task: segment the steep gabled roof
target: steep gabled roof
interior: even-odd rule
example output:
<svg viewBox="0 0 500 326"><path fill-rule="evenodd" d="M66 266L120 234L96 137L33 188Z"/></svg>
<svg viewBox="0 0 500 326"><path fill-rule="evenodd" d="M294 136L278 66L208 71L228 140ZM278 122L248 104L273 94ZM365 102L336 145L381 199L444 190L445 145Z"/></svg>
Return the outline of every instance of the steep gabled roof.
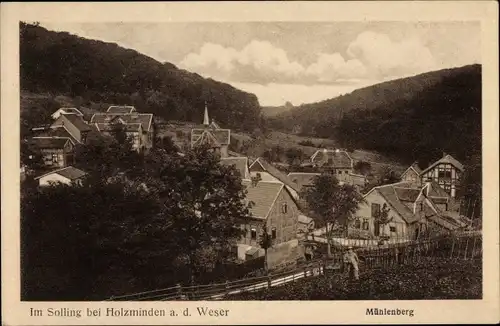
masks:
<svg viewBox="0 0 500 326"><path fill-rule="evenodd" d="M76 128L82 132L83 131L88 131L92 130L90 126L83 120L82 116L81 116L74 114L63 114L62 116L71 122Z"/></svg>
<svg viewBox="0 0 500 326"><path fill-rule="evenodd" d="M72 144L74 145L78 143L79 143L79 141L71 135L67 129L63 126L57 126L55 127L37 128L37 130L33 130L34 134L35 132L35 137L52 138L69 138Z"/></svg>
<svg viewBox="0 0 500 326"><path fill-rule="evenodd" d="M141 130L141 124L139 123L129 123L127 124L123 124L122 127L123 127L125 132L140 132ZM95 123L95 125L98 131L103 132L110 132L114 130L115 126L114 124L104 123Z"/></svg>
<svg viewBox="0 0 500 326"><path fill-rule="evenodd" d="M98 123L101 124L108 124L120 118L125 124L135 124L140 123L143 131L150 131L153 120L153 114L147 113L118 114L110 113L97 113L92 116L91 121L92 124Z"/></svg>
<svg viewBox="0 0 500 326"><path fill-rule="evenodd" d="M39 179L45 176L52 174L58 174L70 180L75 180L80 178L86 175L87 173L81 170L71 166L70 166L52 171L49 172L35 178L35 179Z"/></svg>
<svg viewBox="0 0 500 326"><path fill-rule="evenodd" d="M411 202L415 202L419 195L421 191L421 189L412 188L394 187L397 196L400 201Z"/></svg>
<svg viewBox="0 0 500 326"><path fill-rule="evenodd" d="M346 151L340 150L328 150L324 149L322 150L317 150L311 157L311 162L317 164L321 163L330 166L334 168L353 168L353 160Z"/></svg>
<svg viewBox="0 0 500 326"><path fill-rule="evenodd" d="M398 197L395 188L391 185L383 187L379 187L377 190L380 194L386 201L389 206L397 213L398 213L405 222L409 224L413 223L419 220L419 217L412 212L409 208L400 201Z"/></svg>
<svg viewBox="0 0 500 326"><path fill-rule="evenodd" d="M199 138L204 134L209 133L215 138L220 145L229 145L230 141L230 130L228 129L216 129L210 128L206 127L208 128L196 128L191 130L191 143L194 144L198 143Z"/></svg>
<svg viewBox="0 0 500 326"><path fill-rule="evenodd" d="M412 170L418 175L419 175L423 172L422 171L416 162L415 162L406 169L401 175L402 178L408 171Z"/></svg>
<svg viewBox="0 0 500 326"><path fill-rule="evenodd" d="M250 170L255 164L260 164L265 171L273 176L281 182L295 191L298 192L300 191L298 184L294 183L287 175L280 171L265 160L261 157L258 157L250 166Z"/></svg>
<svg viewBox="0 0 500 326"><path fill-rule="evenodd" d="M246 188L247 192L246 198L247 202L253 202L253 206L250 210L253 217L261 219L266 219L270 213L273 206L279 194L284 187L283 183L275 182L267 182L261 181L254 185L253 186L252 181L248 180L243 180L242 183Z"/></svg>
<svg viewBox="0 0 500 326"><path fill-rule="evenodd" d="M434 168L436 165L444 163L445 164L450 164L456 168L461 171L464 171L464 167L462 163L461 163L450 155L448 154L442 158L438 160L425 169L422 173L423 174Z"/></svg>

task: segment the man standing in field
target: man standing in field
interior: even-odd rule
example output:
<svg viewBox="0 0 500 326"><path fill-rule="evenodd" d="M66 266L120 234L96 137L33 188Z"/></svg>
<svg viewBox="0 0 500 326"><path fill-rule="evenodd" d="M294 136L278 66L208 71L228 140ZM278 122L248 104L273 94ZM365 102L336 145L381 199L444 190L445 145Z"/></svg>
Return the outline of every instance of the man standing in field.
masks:
<svg viewBox="0 0 500 326"><path fill-rule="evenodd" d="M359 279L359 259L357 255L353 250L353 249L350 245L347 252L344 255L344 263L346 263L348 267L350 280L354 279L354 280L358 281Z"/></svg>

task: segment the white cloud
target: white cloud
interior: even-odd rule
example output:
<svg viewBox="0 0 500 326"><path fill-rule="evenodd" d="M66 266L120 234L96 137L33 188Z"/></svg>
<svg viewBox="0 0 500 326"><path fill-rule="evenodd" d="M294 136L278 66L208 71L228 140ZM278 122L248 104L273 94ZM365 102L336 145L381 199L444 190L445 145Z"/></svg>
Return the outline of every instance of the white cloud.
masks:
<svg viewBox="0 0 500 326"><path fill-rule="evenodd" d="M437 68L435 60L430 50L417 39L408 39L397 42L392 40L385 34L371 32L367 31L359 34L355 40L351 42L347 49L347 55L360 61L367 67L370 76L382 78L388 76L404 76L410 74L415 74L432 70Z"/></svg>
<svg viewBox="0 0 500 326"><path fill-rule="evenodd" d="M343 80L356 79L364 80L371 79L385 80L389 76L396 78L432 70L437 68L436 62L430 50L417 39L408 39L400 41L394 41L385 34L367 31L358 35L346 48L347 58L338 53L320 53L312 64L305 66L289 57L286 51L267 41L253 40L240 50L211 43L205 43L197 53L189 53L181 62L181 67L217 78L240 82L266 84L270 83L297 84L339 83Z"/></svg>
<svg viewBox="0 0 500 326"><path fill-rule="evenodd" d="M356 59L345 60L339 53L329 54L322 53L318 57L317 61L309 66L305 72L310 76L314 76L321 82L330 82L345 78L349 79L353 78L366 77L366 69L360 61Z"/></svg>

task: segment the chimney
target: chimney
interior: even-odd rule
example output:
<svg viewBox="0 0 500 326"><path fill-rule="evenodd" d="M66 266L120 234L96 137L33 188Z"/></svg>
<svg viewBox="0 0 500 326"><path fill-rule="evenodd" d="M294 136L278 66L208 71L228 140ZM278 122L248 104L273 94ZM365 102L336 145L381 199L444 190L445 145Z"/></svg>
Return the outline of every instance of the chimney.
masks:
<svg viewBox="0 0 500 326"><path fill-rule="evenodd" d="M260 175L261 174L257 174L255 177L251 177L252 187L256 187L257 185L262 179Z"/></svg>

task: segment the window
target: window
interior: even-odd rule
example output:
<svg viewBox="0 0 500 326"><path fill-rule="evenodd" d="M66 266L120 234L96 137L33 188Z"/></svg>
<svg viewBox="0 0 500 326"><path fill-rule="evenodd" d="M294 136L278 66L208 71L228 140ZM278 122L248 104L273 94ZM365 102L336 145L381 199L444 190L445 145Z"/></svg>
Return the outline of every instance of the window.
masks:
<svg viewBox="0 0 500 326"><path fill-rule="evenodd" d="M354 224L354 228L359 229L361 228L361 223L360 219L356 219Z"/></svg>
<svg viewBox="0 0 500 326"><path fill-rule="evenodd" d="M374 203L372 203L371 206L371 216L376 218L377 217L379 216L380 212L380 204Z"/></svg>
<svg viewBox="0 0 500 326"><path fill-rule="evenodd" d="M342 173L341 169L340 171L339 169L338 174L341 175Z"/></svg>
<svg viewBox="0 0 500 326"><path fill-rule="evenodd" d="M390 232L392 232L396 233L396 227L394 226L390 226Z"/></svg>
<svg viewBox="0 0 500 326"><path fill-rule="evenodd" d="M281 210L283 214L286 214L287 212L287 203L283 203L281 206Z"/></svg>
<svg viewBox="0 0 500 326"><path fill-rule="evenodd" d="M257 236L257 232L255 228L251 228L250 232L251 234L251 238L252 240L256 240Z"/></svg>
<svg viewBox="0 0 500 326"><path fill-rule="evenodd" d="M271 231L271 237L272 239L276 239L277 235L277 231L276 228L273 227Z"/></svg>
<svg viewBox="0 0 500 326"><path fill-rule="evenodd" d="M363 219L363 222L362 229L366 231L367 230L369 230L369 224L368 219Z"/></svg>
<svg viewBox="0 0 500 326"><path fill-rule="evenodd" d="M53 163L57 163L58 161L58 154L52 154L52 161Z"/></svg>

